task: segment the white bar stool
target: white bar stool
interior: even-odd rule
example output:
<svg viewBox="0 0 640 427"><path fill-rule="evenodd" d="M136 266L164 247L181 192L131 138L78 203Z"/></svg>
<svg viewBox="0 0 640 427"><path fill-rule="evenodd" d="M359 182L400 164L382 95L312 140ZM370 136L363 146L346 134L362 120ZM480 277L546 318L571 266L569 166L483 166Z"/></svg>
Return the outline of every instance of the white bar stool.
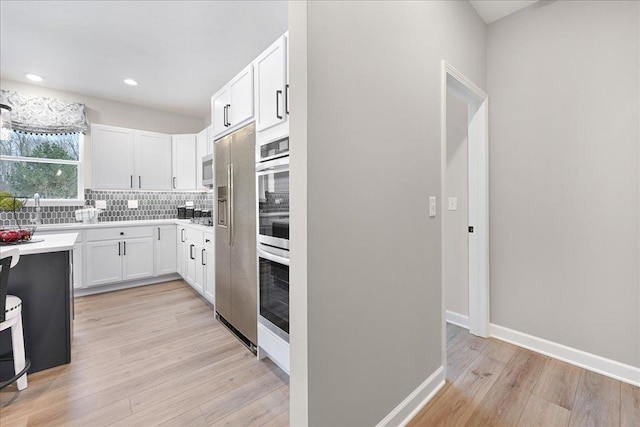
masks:
<svg viewBox="0 0 640 427"><path fill-rule="evenodd" d="M5 247L0 249L0 332L11 327L11 331L13 354L13 358L4 359L0 359L0 361L9 361L13 360L15 376L10 379L0 383L0 389L16 381L18 390L24 390L27 386L27 371L31 365L30 361L26 359L25 352L21 312L22 304L21 299L15 296L7 294L9 272L18 262L21 254L17 248L8 249Z"/></svg>

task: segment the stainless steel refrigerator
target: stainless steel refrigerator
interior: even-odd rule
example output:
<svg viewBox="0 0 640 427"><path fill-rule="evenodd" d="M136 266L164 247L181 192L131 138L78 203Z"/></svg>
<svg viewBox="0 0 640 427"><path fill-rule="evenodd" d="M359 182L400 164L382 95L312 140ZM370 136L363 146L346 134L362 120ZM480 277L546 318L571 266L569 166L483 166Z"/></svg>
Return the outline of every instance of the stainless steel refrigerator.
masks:
<svg viewBox="0 0 640 427"><path fill-rule="evenodd" d="M257 341L257 269L256 244L255 125L252 123L223 138L215 141L215 180L217 211L216 232L216 270L215 305L217 317L254 352Z"/></svg>

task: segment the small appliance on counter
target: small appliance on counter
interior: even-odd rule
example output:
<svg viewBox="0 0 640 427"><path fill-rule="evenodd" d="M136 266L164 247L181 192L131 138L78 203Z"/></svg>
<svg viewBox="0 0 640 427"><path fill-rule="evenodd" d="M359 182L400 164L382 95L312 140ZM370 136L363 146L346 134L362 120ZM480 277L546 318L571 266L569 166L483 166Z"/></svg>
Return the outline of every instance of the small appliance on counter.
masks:
<svg viewBox="0 0 640 427"><path fill-rule="evenodd" d="M195 209L195 217L191 218L191 222L195 224L203 225L208 226L213 226L213 220L211 214L211 210L202 209Z"/></svg>
<svg viewBox="0 0 640 427"><path fill-rule="evenodd" d="M182 205L180 207L179 205L177 209L178 211L178 219L187 219L186 212L186 206Z"/></svg>

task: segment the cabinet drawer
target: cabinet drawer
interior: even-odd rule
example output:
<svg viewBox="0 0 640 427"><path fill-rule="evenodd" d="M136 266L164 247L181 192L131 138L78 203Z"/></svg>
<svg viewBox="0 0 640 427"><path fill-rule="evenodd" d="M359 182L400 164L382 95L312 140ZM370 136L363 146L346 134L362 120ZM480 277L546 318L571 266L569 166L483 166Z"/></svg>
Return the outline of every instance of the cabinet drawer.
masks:
<svg viewBox="0 0 640 427"><path fill-rule="evenodd" d="M202 245L204 242L203 234L205 234L200 230L199 230L192 228L186 228L185 232L186 240L188 240L193 243Z"/></svg>
<svg viewBox="0 0 640 427"><path fill-rule="evenodd" d="M149 226L147 227L119 227L87 230L85 236L87 241L94 241L118 239L125 239L147 237L153 237L153 227Z"/></svg>

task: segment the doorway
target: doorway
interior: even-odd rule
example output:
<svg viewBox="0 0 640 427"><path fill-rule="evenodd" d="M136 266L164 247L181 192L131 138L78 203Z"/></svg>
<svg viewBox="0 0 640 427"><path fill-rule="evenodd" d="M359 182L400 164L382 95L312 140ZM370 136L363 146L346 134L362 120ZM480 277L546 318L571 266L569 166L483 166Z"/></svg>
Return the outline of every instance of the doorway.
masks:
<svg viewBox="0 0 640 427"><path fill-rule="evenodd" d="M446 330L447 320L469 329L471 334L485 338L489 336L489 252L488 229L489 224L488 205L488 95L460 72L445 61L441 62L441 192L443 200L441 204L442 262L442 319L443 361L446 361L447 334ZM449 237L446 227L457 221L446 221L455 218L448 213L456 211L468 212L465 219L458 216L457 226L465 227L462 232L466 233L467 247L466 265L467 269L467 293L462 298L467 297L468 313L456 313L452 311L447 315L446 286L446 272L453 270L447 264L455 250L450 252L447 258L448 247L445 245ZM459 140L461 147L451 147L447 137L448 113L447 98L451 99L457 98L455 102L466 104L466 130L465 141ZM456 196L450 195L447 186L448 159L451 163L451 167L460 170L465 160L460 158L460 153L466 151L466 186L462 182L455 183L458 192L466 187L466 194ZM458 282L462 283L463 278L457 277Z"/></svg>

